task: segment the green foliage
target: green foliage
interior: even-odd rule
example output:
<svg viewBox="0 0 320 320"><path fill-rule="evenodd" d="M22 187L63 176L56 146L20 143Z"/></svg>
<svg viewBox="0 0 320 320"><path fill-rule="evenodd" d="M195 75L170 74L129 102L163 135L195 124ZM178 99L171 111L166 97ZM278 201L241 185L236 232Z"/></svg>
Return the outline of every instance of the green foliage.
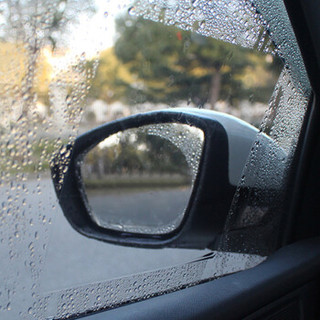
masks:
<svg viewBox="0 0 320 320"><path fill-rule="evenodd" d="M9 170L11 174L15 174L19 172L35 174L41 172L45 172L49 170L50 166L50 162L56 151L58 146L60 146L55 139L43 138L39 140L35 140L31 142L31 147L29 153L26 158L26 154L21 152L22 151L13 144L12 147L5 149L4 159L10 159L13 164ZM4 163L0 164L0 169L7 170ZM67 140L63 140L62 143L67 145L68 141Z"/></svg>
<svg viewBox="0 0 320 320"><path fill-rule="evenodd" d="M267 102L270 97L279 74L279 61L270 56L268 62L265 55L257 52L194 33L138 17L124 16L118 18L116 22L116 28L118 35L114 48L102 55L97 72L97 80L93 85L92 92L94 97L109 101L120 100L130 105L146 102L163 103L174 105L178 100L191 101L197 105L208 103L213 107L218 99L228 101L235 106L240 100L250 98L256 101ZM112 99L105 96L111 89Z"/></svg>
<svg viewBox="0 0 320 320"><path fill-rule="evenodd" d="M96 147L87 154L85 160L85 166L88 167L91 174L90 180L95 179L102 179L103 176L136 174L143 175L166 174L179 174L183 176L190 176L190 170L186 161L185 157L179 149L168 140L154 135L150 135L143 131L128 130L121 132L120 140L116 143L107 147Z"/></svg>
<svg viewBox="0 0 320 320"><path fill-rule="evenodd" d="M95 78L93 79L89 94L90 98L101 99L109 103L120 100L126 95L126 91L127 83L130 83L134 81L130 72L126 66L120 62L114 52L114 48L111 48L106 50L101 53L100 58L99 64ZM93 70L93 62L89 61L87 64L87 68Z"/></svg>
<svg viewBox="0 0 320 320"><path fill-rule="evenodd" d="M128 83L127 98L129 103L149 101L170 103L180 100L190 99L196 104L202 105L208 101L212 106L218 99L227 100L233 104L242 99L247 98L248 92L252 92L256 86L246 87L242 79L246 72L254 73L256 66L261 65L267 73L267 68L272 69L270 63L266 63L265 56L247 49L187 31L181 30L173 26L168 26L141 18L123 17L117 20L117 28L119 35L115 45L115 53L122 62L127 65L131 73L135 75L138 85ZM268 83L263 83L262 87L268 87ZM137 96L141 98L137 102ZM265 98L260 96L259 100Z"/></svg>

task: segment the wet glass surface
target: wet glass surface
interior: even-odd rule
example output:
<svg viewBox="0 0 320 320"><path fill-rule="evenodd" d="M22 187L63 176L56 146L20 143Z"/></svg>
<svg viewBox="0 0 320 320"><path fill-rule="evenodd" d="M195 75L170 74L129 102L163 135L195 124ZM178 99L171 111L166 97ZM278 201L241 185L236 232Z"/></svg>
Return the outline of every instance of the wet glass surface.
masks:
<svg viewBox="0 0 320 320"><path fill-rule="evenodd" d="M100 226L110 229L143 234L159 234L168 233L176 229L180 224L187 208L193 187L193 183L197 174L204 141L204 135L201 129L182 124L172 123L168 124L157 124L130 129L113 134L101 142L86 155L81 168L84 187L92 217Z"/></svg>
<svg viewBox="0 0 320 320"><path fill-rule="evenodd" d="M103 123L141 112L179 106L210 109L231 114L259 127L293 156L307 102L308 81L300 88L298 79L303 79L300 56L289 51L297 48L288 18L282 14L283 7L276 6L281 27L271 27L279 20L271 18L266 22L251 3L240 1L120 1L45 0L39 1L26 0L22 1L1 1L0 6L0 153L0 245L1 268L0 283L0 319L26 319L64 318L173 290L205 280L251 267L264 260L262 256L200 250L128 248L104 243L83 237L72 228L61 212L50 176L50 163L55 153L61 150L64 158L62 171L66 172L68 167L68 151L62 146L74 141L76 136ZM259 212L264 201L250 198L250 210L244 210L239 221L229 220L230 226L246 223L248 214ZM246 167L245 176L251 179L259 167L257 159L266 157L254 149L250 164ZM232 208L235 213L242 203L239 191ZM256 185L264 185L266 171L262 170ZM210 252L210 260L191 262ZM260 12L273 11L264 4ZM281 73L283 63L287 63L287 70ZM285 119L287 113L291 114L290 123Z"/></svg>

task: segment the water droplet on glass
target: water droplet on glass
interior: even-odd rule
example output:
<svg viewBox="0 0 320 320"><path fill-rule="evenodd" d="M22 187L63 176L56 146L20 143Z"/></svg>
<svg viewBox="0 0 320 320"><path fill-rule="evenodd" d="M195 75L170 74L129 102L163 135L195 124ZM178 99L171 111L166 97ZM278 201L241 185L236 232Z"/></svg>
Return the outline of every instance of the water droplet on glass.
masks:
<svg viewBox="0 0 320 320"><path fill-rule="evenodd" d="M129 15L135 15L136 9L133 5L132 8L131 6L128 10Z"/></svg>

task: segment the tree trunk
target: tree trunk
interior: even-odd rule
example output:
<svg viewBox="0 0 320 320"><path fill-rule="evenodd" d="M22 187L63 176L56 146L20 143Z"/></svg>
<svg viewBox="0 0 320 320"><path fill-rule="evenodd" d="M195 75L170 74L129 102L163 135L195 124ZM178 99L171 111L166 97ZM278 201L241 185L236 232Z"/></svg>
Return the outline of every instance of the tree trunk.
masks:
<svg viewBox="0 0 320 320"><path fill-rule="evenodd" d="M33 106L35 98L34 87L35 83L35 79L37 59L39 54L39 48L34 48L34 50L28 50L27 55L28 55L27 59L28 59L26 71L26 74L23 81L22 92L23 105L22 106L22 116L26 118L28 118Z"/></svg>
<svg viewBox="0 0 320 320"><path fill-rule="evenodd" d="M211 80L211 84L209 96L209 101L211 109L213 110L216 103L219 97L221 86L221 76L220 69L216 69L215 73L212 76Z"/></svg>

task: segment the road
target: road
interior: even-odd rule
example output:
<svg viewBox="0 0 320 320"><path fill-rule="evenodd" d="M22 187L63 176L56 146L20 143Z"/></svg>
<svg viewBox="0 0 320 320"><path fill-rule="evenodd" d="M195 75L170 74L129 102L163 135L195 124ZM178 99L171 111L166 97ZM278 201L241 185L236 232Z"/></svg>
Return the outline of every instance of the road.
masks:
<svg viewBox="0 0 320 320"><path fill-rule="evenodd" d="M139 232L140 229L146 233L161 233L163 229L167 232L175 229L181 221L188 203L191 192L191 188L181 187L174 188L164 188L134 189L123 188L98 190L88 190L87 194L89 203L92 209L92 212L99 224L110 228L110 225L117 226L114 228L126 231Z"/></svg>
<svg viewBox="0 0 320 320"><path fill-rule="evenodd" d="M0 222L1 239L0 254L1 267L0 282L0 319L39 319L51 314L65 316L64 306L68 297L70 303L71 292L75 292L79 295L77 299L79 305L71 307L74 312L83 312L94 305L104 307L111 304L107 289L111 287L117 288L118 282L112 279L124 278L123 285L114 296L115 301L122 299L131 299L131 294L127 287L136 287L146 276L124 277L130 275L157 270L154 275L149 273L147 284L145 291L138 290L135 294L135 299L150 293L175 288L178 283L186 283L242 269L258 263L261 259L243 258L239 255L220 254L210 261L214 264L206 264L204 270L201 264L184 267L173 268L202 257L208 250L164 249L146 249L118 246L93 240L82 236L71 227L65 218L60 208L50 179L44 178L39 181L33 180L24 183L18 182L11 183L9 190L0 190L2 195L8 194L0 200L5 215L2 214ZM48 305L44 311L43 306L38 304L46 296ZM105 298L100 300L97 305L97 287ZM160 270L168 267L170 276ZM24 312L25 316L21 317L20 312Z"/></svg>
<svg viewBox="0 0 320 320"><path fill-rule="evenodd" d="M48 240L47 249L44 266L42 270L41 283L44 291L48 291L57 290L65 288L69 288L75 285L103 281L114 278L118 278L122 276L171 266L189 261L199 257L207 251L201 250L169 249L144 249L118 246L90 239L81 235L72 228L65 218L57 202L51 181L47 178L41 182L42 195L44 194L42 207L54 212L47 214L51 216L51 224L48 229ZM113 201L117 202L119 198L115 197ZM110 203L113 197L109 197Z"/></svg>
<svg viewBox="0 0 320 320"><path fill-rule="evenodd" d="M87 238L75 231L66 220L59 205L50 178L45 178L40 181L32 180L25 183L26 192L11 191L9 197L15 200L15 205L13 209L17 208L17 215L5 220L8 225L2 224L2 234L6 235L0 248L0 257L6 258L10 246L17 255L11 261L19 263L29 249L30 242L35 256L27 259L37 264L37 250L42 261L36 270L39 274L42 290L47 291L59 290L72 287L76 285L108 280L126 275L167 267L186 262L199 257L207 251L201 250L169 249L146 249L118 246ZM109 197L111 207L117 204L111 202L113 197ZM5 196L0 202L6 202L7 198ZM118 197L114 197L114 202L118 202ZM17 230L25 230L18 235ZM15 233L18 237L12 237Z"/></svg>

